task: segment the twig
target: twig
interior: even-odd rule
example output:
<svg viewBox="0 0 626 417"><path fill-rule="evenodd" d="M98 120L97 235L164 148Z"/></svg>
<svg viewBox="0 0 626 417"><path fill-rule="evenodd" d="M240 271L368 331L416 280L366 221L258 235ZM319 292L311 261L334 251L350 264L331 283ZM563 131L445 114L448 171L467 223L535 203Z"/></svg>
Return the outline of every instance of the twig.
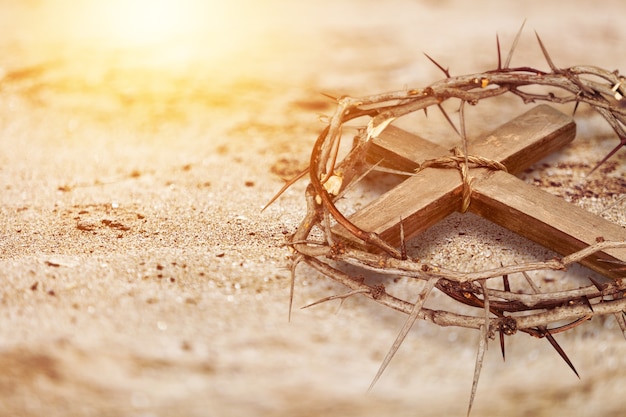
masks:
<svg viewBox="0 0 626 417"><path fill-rule="evenodd" d="M437 282L436 277L427 281L417 300L414 304L409 315L392 346L383 361L377 373L371 383L368 390L371 390L378 380L399 348L402 343L415 322L418 318L419 314L422 309L425 302Z"/></svg>

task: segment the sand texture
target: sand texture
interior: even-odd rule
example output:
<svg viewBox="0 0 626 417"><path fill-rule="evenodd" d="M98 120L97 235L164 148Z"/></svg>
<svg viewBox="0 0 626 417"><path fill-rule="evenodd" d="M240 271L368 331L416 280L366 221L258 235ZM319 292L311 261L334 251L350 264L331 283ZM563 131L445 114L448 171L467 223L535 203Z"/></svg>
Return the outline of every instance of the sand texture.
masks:
<svg viewBox="0 0 626 417"><path fill-rule="evenodd" d="M291 323L287 321L290 280L287 248L281 246L305 214L304 182L297 183L263 213L261 209L289 176L306 167L312 143L323 126L318 117L333 112L333 103L319 93L361 95L427 85L443 76L421 53L427 52L456 74L479 72L496 66L495 32L506 51L525 17L528 22L512 64L546 67L532 31L538 31L558 66L588 64L626 72L626 5L623 1L519 2L473 1L390 1L238 2L231 23L193 44L177 43L145 47L101 46L71 29L83 18L70 13L80 1L15 1L2 0L0 10L0 248L0 416L32 416L461 416L466 414L478 338L477 332L418 323L372 392L365 392L405 317L360 297L301 310L301 306L344 289L304 267L298 270ZM626 343L613 318L595 320L557 338L581 373L579 381L546 342L521 334L507 340L507 362L503 362L496 342L488 352L472 416L621 416L625 411ZM626 227L626 149L621 150L591 178L584 174L618 142L604 120L585 107L577 115L578 136L572 145L523 173L526 181ZM526 259L548 259L555 254L472 215L453 215L411 243L415 255L443 265L471 270ZM468 109L469 133L478 136L528 109L518 98L501 98ZM540 285L557 286L568 280L582 280L591 272L576 267L566 274L547 274ZM417 129L424 136L448 146L455 136L438 134L442 128L435 114L432 122ZM392 290L410 300L416 287L399 279ZM344 204L355 209L361 205L358 194Z"/></svg>

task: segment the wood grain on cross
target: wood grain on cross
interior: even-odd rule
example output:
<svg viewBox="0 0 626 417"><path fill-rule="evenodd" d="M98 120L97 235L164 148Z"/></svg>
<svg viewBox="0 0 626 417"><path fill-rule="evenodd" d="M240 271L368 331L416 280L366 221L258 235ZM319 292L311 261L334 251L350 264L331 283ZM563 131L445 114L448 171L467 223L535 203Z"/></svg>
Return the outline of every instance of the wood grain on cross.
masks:
<svg viewBox="0 0 626 417"><path fill-rule="evenodd" d="M485 168L470 169L470 174L473 178L470 211L540 244L562 255L568 255L596 242L600 237L606 240L626 241L626 229L607 221L602 218L522 181L513 175L519 173L541 159L572 141L577 128L571 118L547 105L540 105L503 125L484 138L468 141L468 153L501 162L509 171L491 171ZM401 220L406 240L413 237L461 208L463 184L458 170L427 168L398 185L350 217L352 222L364 230L377 233L390 244L399 245ZM391 125L373 142L368 158L376 162L383 159L386 166L411 171L424 161L450 155L449 150ZM626 249L613 249L598 253L585 259L582 264L608 277L616 278L618 273L612 270L618 266L614 262L626 262ZM354 240L346 231L337 226L336 232L343 237Z"/></svg>

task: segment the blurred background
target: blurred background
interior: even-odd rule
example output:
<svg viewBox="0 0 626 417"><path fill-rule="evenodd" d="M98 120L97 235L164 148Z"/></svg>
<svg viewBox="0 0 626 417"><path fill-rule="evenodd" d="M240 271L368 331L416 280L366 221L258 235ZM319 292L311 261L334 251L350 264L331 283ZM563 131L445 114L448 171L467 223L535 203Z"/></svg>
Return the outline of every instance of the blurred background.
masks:
<svg viewBox="0 0 626 417"><path fill-rule="evenodd" d="M115 107L123 112L119 116L153 117L132 107L138 103L152 108L162 122L179 120L196 106L211 108L236 104L242 106L251 93L262 102L278 95L300 101L303 94L319 99L319 92L359 95L428 84L443 75L422 56L426 51L455 74L475 72L494 67L496 62L495 34L499 32L505 53L520 25L526 20L528 25L512 64L545 66L534 39L533 30L541 34L557 65L566 66L583 63L613 68L624 68L622 17L626 6L618 0L605 0L592 3L580 0L562 4L529 0L504 3L490 0L471 3L455 0L328 1L240 0L226 1L178 0L86 0L0 0L0 23L4 35L0 40L0 85L8 85L10 80L22 81L4 88L19 89L44 103L53 95L64 92L64 98L54 106L75 106L105 113Z"/></svg>

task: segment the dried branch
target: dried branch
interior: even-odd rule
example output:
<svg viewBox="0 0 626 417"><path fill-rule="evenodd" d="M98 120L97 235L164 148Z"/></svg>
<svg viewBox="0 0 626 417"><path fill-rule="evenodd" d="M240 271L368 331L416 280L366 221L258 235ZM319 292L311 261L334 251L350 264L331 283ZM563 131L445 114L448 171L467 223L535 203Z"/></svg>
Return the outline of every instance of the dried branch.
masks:
<svg viewBox="0 0 626 417"><path fill-rule="evenodd" d="M408 317L372 382L371 388L382 374L416 320L425 320L441 326L456 326L480 330L480 338L468 414L473 404L488 339L499 333L503 358L505 337L520 332L547 339L572 370L578 375L570 360L552 335L569 330L595 316L614 315L626 338L626 269L617 266L617 271L624 271L624 277L602 284L592 281L590 285L580 288L543 292L528 278L529 290L518 292L511 291L508 278L512 274L532 271L565 270L568 266L600 252L626 248L626 242L599 242L559 259L523 263L475 272L461 272L408 257L403 235L399 249L388 243L375 233L360 228L349 220L334 203L352 186L360 182L374 167L367 163L365 156L369 145L392 121L409 114L436 106L462 139L465 150L452 162L461 168L472 163L466 148L465 103L473 104L509 93L520 98L525 103L539 102L587 104L602 116L615 132L620 143L597 163L595 170L626 145L626 79L616 71L583 65L566 68L557 67L540 37L536 34L537 41L549 68L545 71L530 67L510 67L511 61L523 29L522 25L504 62L501 55L500 40L496 37L498 61L496 69L468 75L451 76L448 69L426 54L428 59L444 73L445 78L424 88L412 88L361 97L331 97L338 106L313 146L308 169L286 185L268 205L291 184L308 172L310 183L306 191L307 212L288 245L293 252L291 298L297 266L304 264L349 289L348 293L326 297L305 307L332 300L362 295L384 306L405 313ZM425 282L416 302L409 302L387 293L383 286L372 286L346 272L346 264L389 277L406 277ZM462 305L476 308L476 315L425 308L424 304L434 287ZM360 131L356 145L342 160L339 156L342 128L348 121L365 118L367 128ZM332 224L340 225L358 240L377 250L364 250L351 246L332 233ZM456 128L441 104L448 100L460 100L460 129ZM324 234L324 241L310 237L314 228ZM542 87L546 92L527 92L525 87ZM502 276L504 289L491 284Z"/></svg>

